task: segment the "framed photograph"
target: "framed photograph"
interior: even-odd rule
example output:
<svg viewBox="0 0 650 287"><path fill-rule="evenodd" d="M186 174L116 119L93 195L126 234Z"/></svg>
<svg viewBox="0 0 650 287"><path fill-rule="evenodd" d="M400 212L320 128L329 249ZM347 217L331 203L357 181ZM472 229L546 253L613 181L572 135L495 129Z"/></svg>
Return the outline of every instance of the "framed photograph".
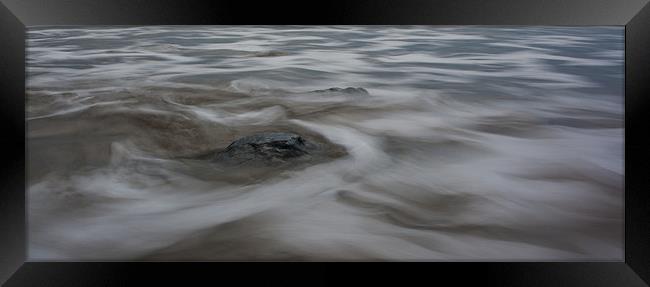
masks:
<svg viewBox="0 0 650 287"><path fill-rule="evenodd" d="M0 83L4 149L0 209L0 281L7 286L110 286L157 280L186 284L187 280L292 281L297 273L313 282L334 280L340 275L356 275L371 281L403 283L414 280L511 286L647 286L650 281L650 204L647 191L647 130L650 5L645 1L508 1L328 1L324 3L216 1L0 1Z"/></svg>

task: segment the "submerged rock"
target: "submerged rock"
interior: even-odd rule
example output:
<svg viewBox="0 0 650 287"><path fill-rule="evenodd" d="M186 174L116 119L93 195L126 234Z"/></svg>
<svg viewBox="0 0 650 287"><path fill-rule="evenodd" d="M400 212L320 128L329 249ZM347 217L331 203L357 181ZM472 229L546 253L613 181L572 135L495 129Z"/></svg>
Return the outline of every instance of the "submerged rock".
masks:
<svg viewBox="0 0 650 287"><path fill-rule="evenodd" d="M353 94L361 94L366 95L369 93L363 88L358 88L352 87L342 88L335 87L331 88L322 90L315 90L311 92L314 93L334 93Z"/></svg>
<svg viewBox="0 0 650 287"><path fill-rule="evenodd" d="M253 163L276 164L299 160L307 160L311 159L313 153L318 151L319 147L315 144L308 141L301 136L293 133L277 132L267 132L244 137L233 142L224 150L217 153L215 160L222 163L235 164Z"/></svg>

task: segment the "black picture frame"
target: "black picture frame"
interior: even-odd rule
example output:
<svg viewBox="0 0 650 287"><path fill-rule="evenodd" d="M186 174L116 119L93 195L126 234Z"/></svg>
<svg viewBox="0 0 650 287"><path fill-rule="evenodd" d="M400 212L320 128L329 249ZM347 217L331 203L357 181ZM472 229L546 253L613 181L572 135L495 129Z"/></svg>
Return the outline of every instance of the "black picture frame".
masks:
<svg viewBox="0 0 650 287"><path fill-rule="evenodd" d="M89 286L122 285L138 281L148 282L154 280L185 282L198 279L220 282L227 277L243 282L256 281L261 282L298 280L299 275L311 278L306 284L339 278L343 275L362 275L363 282L376 281L405 283L414 279L426 279L431 284L448 280L455 285L468 282L502 286L647 286L650 281L650 206L648 177L649 147L645 134L650 128L645 114L648 110L650 59L650 7L647 0L489 0L389 0L272 1L114 0L0 0L0 117L2 146L0 196L0 281L9 286ZM281 24L432 25L625 25L625 260L620 262L477 262L373 263L363 269L358 263L332 264L273 263L150 263L104 262L50 263L26 261L25 178L26 141L25 132L25 27L36 25L155 25L208 24L232 25L255 24Z"/></svg>

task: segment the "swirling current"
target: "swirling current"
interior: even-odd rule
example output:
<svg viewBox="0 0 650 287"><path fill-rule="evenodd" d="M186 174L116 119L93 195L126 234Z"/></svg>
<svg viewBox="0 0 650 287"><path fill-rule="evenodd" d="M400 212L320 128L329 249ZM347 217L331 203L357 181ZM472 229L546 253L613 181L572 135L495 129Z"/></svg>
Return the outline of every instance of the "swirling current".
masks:
<svg viewBox="0 0 650 287"><path fill-rule="evenodd" d="M26 123L27 127L28 251L30 260L209 260L246 261L395 260L402 261L621 260L623 255L624 27L448 26L36 26L28 28ZM337 157L300 168L279 169L267 174L219 169L200 155L224 148L242 136L271 131L287 131L325 140L343 150ZM347 87L362 88L367 94L345 93Z"/></svg>

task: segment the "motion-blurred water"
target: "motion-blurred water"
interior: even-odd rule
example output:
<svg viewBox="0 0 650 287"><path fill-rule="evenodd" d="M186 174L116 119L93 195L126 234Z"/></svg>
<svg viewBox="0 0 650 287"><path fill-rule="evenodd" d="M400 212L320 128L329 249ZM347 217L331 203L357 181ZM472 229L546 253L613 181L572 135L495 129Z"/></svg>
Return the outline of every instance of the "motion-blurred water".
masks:
<svg viewBox="0 0 650 287"><path fill-rule="evenodd" d="M27 82L29 260L621 260L623 253L623 114L623 27L429 27L425 26L245 27L196 26L68 27L29 27L28 32L28 78ZM279 130L318 135L345 148L348 154L335 160L300 169L282 171L271 177L226 177L205 160L191 160L191 156L222 148L237 138L254 132ZM370 93L365 96L306 92L333 87L362 87Z"/></svg>

